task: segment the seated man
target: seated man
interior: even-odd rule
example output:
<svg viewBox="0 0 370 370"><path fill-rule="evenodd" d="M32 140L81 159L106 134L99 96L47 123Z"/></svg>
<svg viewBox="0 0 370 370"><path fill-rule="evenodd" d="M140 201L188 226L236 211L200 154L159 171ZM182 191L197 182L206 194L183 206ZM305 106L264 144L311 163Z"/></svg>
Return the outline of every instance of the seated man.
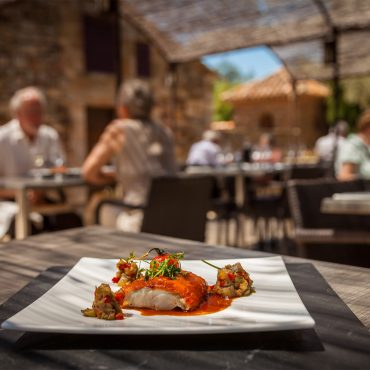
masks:
<svg viewBox="0 0 370 370"><path fill-rule="evenodd" d="M59 139L58 133L53 128L43 125L44 113L46 106L46 100L44 94L38 89L34 87L26 87L16 92L10 100L10 110L14 119L0 127L0 177L11 177L26 176L32 168L39 167L45 164L51 165L59 158L63 157L63 153ZM29 191L28 195L31 203L34 204L42 202L44 198L43 192ZM7 200L14 200L14 191L10 190L0 190L0 199Z"/></svg>
<svg viewBox="0 0 370 370"><path fill-rule="evenodd" d="M316 141L315 146L315 151L319 158L322 163L332 164L335 157L340 148L343 144L348 134L349 129L348 122L341 120L331 129L327 135L321 137Z"/></svg>
<svg viewBox="0 0 370 370"><path fill-rule="evenodd" d="M38 89L34 87L27 87L16 92L11 99L10 104L10 109L14 119L0 127L0 177L10 177L25 176L33 168L42 166L44 164L52 165L57 158L63 157L63 153L58 134L55 129L43 124L44 114L46 106L46 100L44 94ZM0 193L0 197L4 197L4 193Z"/></svg>
<svg viewBox="0 0 370 370"><path fill-rule="evenodd" d="M187 165L194 166L215 166L219 164L222 164L220 160L220 155L222 154L222 150L219 144L221 138L219 133L215 131L209 130L203 133L202 140L195 143L191 146L188 157L187 161Z"/></svg>

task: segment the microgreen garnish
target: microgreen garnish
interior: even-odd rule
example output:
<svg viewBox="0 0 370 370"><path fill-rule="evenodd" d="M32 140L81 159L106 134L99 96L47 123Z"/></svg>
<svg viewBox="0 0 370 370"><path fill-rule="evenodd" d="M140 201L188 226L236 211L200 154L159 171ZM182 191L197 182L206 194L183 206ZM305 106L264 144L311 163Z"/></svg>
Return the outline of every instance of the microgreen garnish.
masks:
<svg viewBox="0 0 370 370"><path fill-rule="evenodd" d="M215 266L217 265L214 265L211 263L205 260L200 260L203 262L207 264L212 267L217 269L219 270L222 268Z"/></svg>
<svg viewBox="0 0 370 370"><path fill-rule="evenodd" d="M168 277L172 279L175 279L177 275L181 272L181 266L179 260L183 258L184 253L176 253L171 255L167 254L160 254L152 260L149 267L145 272L145 279L147 280L152 278L161 276Z"/></svg>
<svg viewBox="0 0 370 370"><path fill-rule="evenodd" d="M131 264L135 262L135 261L139 263L135 276L135 279L139 279L143 274L146 280L152 278L162 276L172 278L170 279L175 279L177 275L181 272L180 260L184 257L184 253L182 252L170 254L161 249L157 248L152 248L147 252L140 257L136 257L134 253L131 251L128 257L120 260L117 265L119 270L122 264L126 268L125 264ZM144 259L154 250L157 254L151 261ZM148 263L150 267L146 268L141 268L141 262Z"/></svg>

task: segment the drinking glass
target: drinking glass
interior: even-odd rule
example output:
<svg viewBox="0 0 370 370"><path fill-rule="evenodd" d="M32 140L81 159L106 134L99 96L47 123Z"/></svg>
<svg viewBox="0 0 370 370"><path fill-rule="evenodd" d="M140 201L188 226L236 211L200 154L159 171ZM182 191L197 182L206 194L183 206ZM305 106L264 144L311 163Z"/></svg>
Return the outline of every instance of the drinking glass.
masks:
<svg viewBox="0 0 370 370"><path fill-rule="evenodd" d="M64 165L65 161L63 155L59 154L56 154L53 159L53 164L54 176L55 180L59 180L58 181L62 180L63 176L64 168L65 170Z"/></svg>
<svg viewBox="0 0 370 370"><path fill-rule="evenodd" d="M43 154L38 152L39 153L34 154L33 158L33 162L34 174L35 178L39 180L42 179L42 168L44 167L45 163L45 159Z"/></svg>

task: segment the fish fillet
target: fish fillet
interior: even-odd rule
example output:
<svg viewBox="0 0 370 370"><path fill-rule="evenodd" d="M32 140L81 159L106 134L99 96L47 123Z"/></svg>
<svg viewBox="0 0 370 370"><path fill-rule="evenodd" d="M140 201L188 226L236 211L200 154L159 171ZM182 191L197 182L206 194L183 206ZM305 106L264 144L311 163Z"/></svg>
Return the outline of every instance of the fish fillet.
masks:
<svg viewBox="0 0 370 370"><path fill-rule="evenodd" d="M141 278L136 280L121 289L124 295L122 307L127 308L148 308L158 310L171 310L177 307L185 311L190 311L196 309L203 301L207 294L207 284L205 280L199 276L190 272L183 271L174 279L166 277L158 277L147 280Z"/></svg>

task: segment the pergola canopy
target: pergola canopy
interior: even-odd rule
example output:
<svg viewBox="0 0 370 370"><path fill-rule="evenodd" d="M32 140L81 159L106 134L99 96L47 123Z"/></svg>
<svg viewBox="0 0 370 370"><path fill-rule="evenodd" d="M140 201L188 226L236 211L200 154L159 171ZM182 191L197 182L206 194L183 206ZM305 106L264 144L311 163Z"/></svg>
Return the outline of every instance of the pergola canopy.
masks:
<svg viewBox="0 0 370 370"><path fill-rule="evenodd" d="M269 45L280 58L295 79L313 78L318 79L329 79L370 73L370 0L139 0L121 0L121 11L123 17L147 35L155 44L169 62L175 63L188 61L210 54L260 45Z"/></svg>

